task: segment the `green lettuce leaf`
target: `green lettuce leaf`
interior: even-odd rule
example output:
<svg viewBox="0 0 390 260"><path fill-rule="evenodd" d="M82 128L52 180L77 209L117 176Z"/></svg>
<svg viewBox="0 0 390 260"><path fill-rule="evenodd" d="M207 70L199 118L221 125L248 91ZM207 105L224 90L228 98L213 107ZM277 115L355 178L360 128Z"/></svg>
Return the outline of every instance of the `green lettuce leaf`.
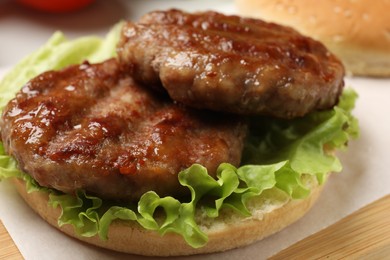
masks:
<svg viewBox="0 0 390 260"><path fill-rule="evenodd" d="M245 143L242 166L237 168L225 162L218 167L216 180L209 176L205 167L196 164L177 174L180 184L187 187L191 196L187 201L183 198L161 197L153 191L145 193L138 202L117 204L111 201L104 201L81 190L74 195L63 194L40 186L28 175L18 170L16 161L5 153L3 146L0 142L0 180L12 177L25 179L28 192L40 191L50 193L49 206L62 208L62 214L58 221L59 225L69 224L73 225L77 233L83 236L99 235L103 239L109 239L108 232L110 224L116 220L126 221L163 235L170 232L180 234L187 243L195 248L203 246L207 243L207 236L200 224L197 215L210 219L218 219L223 209L230 209L244 216L251 216L251 210L248 205L252 199L263 196L268 199L272 196L293 199L305 198L310 192L310 185L305 184L305 176L310 175L321 183L325 181L328 173L341 171L341 164L337 157L328 151L339 149L344 149L350 140L357 137L359 132L357 120L351 114L357 95L352 89L345 89L337 106L330 110L314 112L302 118L291 120L285 120L262 117L251 117L250 135ZM87 60L91 62L98 62L114 56L120 25L116 25L104 40L97 37L86 37L69 41L60 33L56 33L44 46L17 64L4 78L0 83L0 108L2 108L29 79L46 70L58 69Z"/></svg>
<svg viewBox="0 0 390 260"><path fill-rule="evenodd" d="M100 62L111 57L115 57L116 44L118 40L121 23L117 23L108 34L104 40L95 36L89 36L69 41L66 38L61 32L57 32L40 48L22 60L4 77L0 83L0 109L6 105L10 99L14 97L16 92L29 80L39 74L48 70L57 70L72 64L77 64L87 60L92 63L96 62Z"/></svg>

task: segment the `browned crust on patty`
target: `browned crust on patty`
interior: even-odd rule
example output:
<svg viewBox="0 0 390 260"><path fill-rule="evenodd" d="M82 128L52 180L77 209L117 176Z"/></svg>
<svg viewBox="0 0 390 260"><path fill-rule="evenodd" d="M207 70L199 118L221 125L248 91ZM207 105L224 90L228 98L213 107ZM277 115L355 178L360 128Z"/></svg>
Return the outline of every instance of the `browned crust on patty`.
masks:
<svg viewBox="0 0 390 260"><path fill-rule="evenodd" d="M217 168L222 162L229 162L237 166L240 162L243 142L246 132L246 125L232 116L192 110L176 104L164 97L159 96L135 82L127 73L123 73L117 61L113 59L99 64L84 64L71 66L60 71L47 71L28 82L5 108L0 122L2 139L7 152L16 158L21 169L32 176L40 185L73 194L79 188L103 198L118 199L137 199L144 193L151 190L157 192L160 196L180 194L186 190L179 185L177 174L195 163L201 164L209 170L209 174L214 176Z"/></svg>
<svg viewBox="0 0 390 260"><path fill-rule="evenodd" d="M118 48L118 55L122 63L134 72L136 79L156 88L162 87L166 89L172 99L193 107L244 114L258 114L289 118L302 116L313 110L331 108L337 101L343 87L344 69L340 61L319 42L304 36L290 28L257 20L225 15L214 12L208 12L191 14L176 10L152 12L146 15L137 23L127 22L124 26Z"/></svg>

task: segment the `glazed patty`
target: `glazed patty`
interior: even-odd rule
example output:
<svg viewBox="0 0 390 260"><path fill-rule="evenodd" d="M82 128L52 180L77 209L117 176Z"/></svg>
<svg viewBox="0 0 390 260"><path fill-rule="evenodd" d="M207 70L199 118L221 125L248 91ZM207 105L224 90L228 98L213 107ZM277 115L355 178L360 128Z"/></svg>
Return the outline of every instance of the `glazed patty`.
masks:
<svg viewBox="0 0 390 260"><path fill-rule="evenodd" d="M29 81L5 108L0 123L1 135L6 151L17 159L21 169L32 176L40 185L71 193L78 189L82 189L105 198L133 200L139 198L145 191L154 190L161 196L181 194L177 177L179 172L197 162L208 168L209 174L214 176L218 165L223 162L229 162L235 165L239 164L246 130L246 126L234 117L193 110L174 104L171 100L157 97L140 85L135 83L131 77L123 73L117 61L113 59L102 63L93 65L86 63L69 67L62 70L46 72Z"/></svg>
<svg viewBox="0 0 390 260"><path fill-rule="evenodd" d="M146 15L137 23L127 22L124 26L118 48L118 54L121 62L131 70L139 81L158 88L164 87L173 99L192 107L244 114L256 114L290 118L302 116L313 110L331 108L337 101L343 87L344 69L340 61L319 42L301 35L293 29L253 19L247 19L236 16L228 16L214 12L208 12L191 14L176 10L152 12Z"/></svg>

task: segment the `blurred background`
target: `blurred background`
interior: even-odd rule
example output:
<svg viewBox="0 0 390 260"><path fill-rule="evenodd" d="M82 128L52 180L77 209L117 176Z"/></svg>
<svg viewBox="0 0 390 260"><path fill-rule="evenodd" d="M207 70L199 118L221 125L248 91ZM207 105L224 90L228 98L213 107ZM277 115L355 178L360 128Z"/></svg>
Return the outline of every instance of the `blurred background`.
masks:
<svg viewBox="0 0 390 260"><path fill-rule="evenodd" d="M175 7L191 11L211 9L222 6L228 11L233 5L233 0L168 0L168 1L156 0L76 0L0 0L0 67L9 67L16 64L19 60L38 48L49 39L54 32L60 30L70 39L86 35L97 35L104 36L113 25L117 22L124 19L135 20L147 12L156 9L157 4L160 9ZM35 3L46 2L40 9L51 9L51 11L44 11L32 8L30 5ZM77 9L65 12L60 12L67 9ZM85 2L86 6L77 8ZM68 4L55 3L58 2L65 2Z"/></svg>

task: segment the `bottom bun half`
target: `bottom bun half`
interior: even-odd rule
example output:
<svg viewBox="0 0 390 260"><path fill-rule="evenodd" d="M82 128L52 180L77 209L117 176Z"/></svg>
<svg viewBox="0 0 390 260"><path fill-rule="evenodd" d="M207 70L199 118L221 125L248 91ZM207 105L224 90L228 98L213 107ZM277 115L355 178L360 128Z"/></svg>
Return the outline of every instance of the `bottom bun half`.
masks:
<svg viewBox="0 0 390 260"><path fill-rule="evenodd" d="M244 217L238 214L234 217L229 216L233 211L226 211L216 222L200 223L201 228L208 236L209 240L207 244L200 248L193 248L187 244L181 236L173 233L169 233L163 236L159 235L157 232L145 230L136 222L132 223L120 221L116 221L111 224L108 235L108 240L101 240L97 235L93 237L81 237L74 232L73 226L69 225L58 226L57 221L61 213L61 208L53 208L47 204L49 199L48 193L42 192L37 192L27 193L25 182L20 179L13 178L12 182L16 187L19 193L32 209L42 217L48 223L70 236L91 244L104 248L120 252L150 256L174 256L200 254L225 251L231 249L241 247L262 239L274 233L279 231L302 217L311 207L317 199L322 190L322 186L315 184L312 188L311 194L303 200L289 200L278 206L270 204L260 210L252 210L252 217Z"/></svg>

